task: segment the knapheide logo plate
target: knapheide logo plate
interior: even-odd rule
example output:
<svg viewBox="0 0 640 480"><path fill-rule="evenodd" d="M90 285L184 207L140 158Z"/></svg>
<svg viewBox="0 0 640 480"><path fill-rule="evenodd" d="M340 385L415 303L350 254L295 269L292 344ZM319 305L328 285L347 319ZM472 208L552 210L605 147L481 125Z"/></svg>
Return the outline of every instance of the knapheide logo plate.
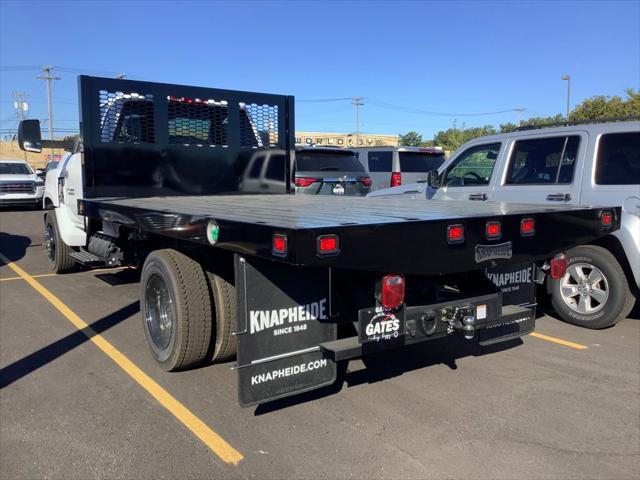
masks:
<svg viewBox="0 0 640 480"><path fill-rule="evenodd" d="M495 245L475 245L475 262L479 263L490 260L497 259L511 259L513 254L511 241Z"/></svg>

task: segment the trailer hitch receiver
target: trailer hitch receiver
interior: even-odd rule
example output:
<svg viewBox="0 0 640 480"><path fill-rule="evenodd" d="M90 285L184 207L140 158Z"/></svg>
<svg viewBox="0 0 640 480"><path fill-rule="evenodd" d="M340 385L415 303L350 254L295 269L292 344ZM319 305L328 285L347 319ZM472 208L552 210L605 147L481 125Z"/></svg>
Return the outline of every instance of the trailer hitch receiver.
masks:
<svg viewBox="0 0 640 480"><path fill-rule="evenodd" d="M447 333L450 334L454 332L454 330L462 331L466 339L470 340L474 338L475 332L475 323L476 319L475 314L475 307L472 305L466 305L461 307L453 306L445 307L440 310L440 320L448 324Z"/></svg>

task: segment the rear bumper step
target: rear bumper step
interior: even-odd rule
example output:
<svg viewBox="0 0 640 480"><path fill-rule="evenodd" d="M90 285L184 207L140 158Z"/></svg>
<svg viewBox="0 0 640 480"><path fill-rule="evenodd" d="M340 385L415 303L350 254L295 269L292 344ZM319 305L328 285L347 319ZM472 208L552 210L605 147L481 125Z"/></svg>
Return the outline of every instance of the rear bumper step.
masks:
<svg viewBox="0 0 640 480"><path fill-rule="evenodd" d="M475 325L476 332L475 339L482 346L513 340L532 332L535 324L535 309L511 305L503 307L500 316L487 322ZM360 343L358 335L337 340L321 343L320 348L329 358L336 362L361 357L376 350L367 348L368 344ZM444 336L424 336L418 339L411 339L411 341L405 341L404 346L443 337Z"/></svg>

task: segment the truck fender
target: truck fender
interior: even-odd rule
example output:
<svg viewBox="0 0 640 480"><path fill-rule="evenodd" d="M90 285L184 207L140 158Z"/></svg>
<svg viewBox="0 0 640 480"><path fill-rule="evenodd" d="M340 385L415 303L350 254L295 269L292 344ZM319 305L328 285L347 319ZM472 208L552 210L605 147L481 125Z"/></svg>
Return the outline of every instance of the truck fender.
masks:
<svg viewBox="0 0 640 480"><path fill-rule="evenodd" d="M58 229L60 236L66 245L75 247L86 246L87 240L86 232L75 223L70 216L69 208L63 205L55 208L56 216L55 216Z"/></svg>

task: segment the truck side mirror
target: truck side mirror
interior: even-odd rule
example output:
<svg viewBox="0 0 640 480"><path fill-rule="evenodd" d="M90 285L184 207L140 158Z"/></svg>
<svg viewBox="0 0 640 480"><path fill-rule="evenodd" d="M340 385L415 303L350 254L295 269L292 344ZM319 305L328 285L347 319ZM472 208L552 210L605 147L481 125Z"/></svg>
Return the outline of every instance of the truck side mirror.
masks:
<svg viewBox="0 0 640 480"><path fill-rule="evenodd" d="M38 153L42 151L42 143L40 125L39 119L29 119L20 121L18 129L18 140L19 148L25 151L34 152Z"/></svg>
<svg viewBox="0 0 640 480"><path fill-rule="evenodd" d="M438 189L440 186L439 176L437 170L430 170L428 174L428 185L433 188Z"/></svg>

